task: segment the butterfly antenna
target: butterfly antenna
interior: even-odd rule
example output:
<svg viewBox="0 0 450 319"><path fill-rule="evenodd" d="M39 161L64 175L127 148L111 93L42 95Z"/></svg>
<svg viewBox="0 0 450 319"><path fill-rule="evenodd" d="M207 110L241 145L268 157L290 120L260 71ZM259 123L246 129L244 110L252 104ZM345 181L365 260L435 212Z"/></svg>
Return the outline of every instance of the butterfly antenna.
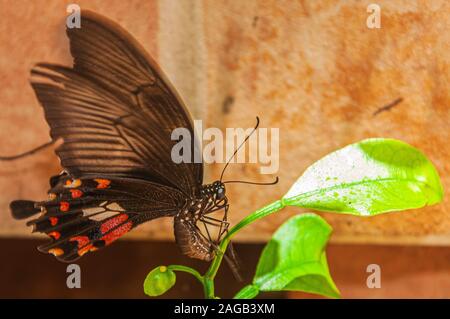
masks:
<svg viewBox="0 0 450 319"><path fill-rule="evenodd" d="M274 185L278 183L279 182L279 178L277 177L276 176L275 181L271 182L257 182L245 181L235 180L227 181L223 182L223 184L230 183L240 183L244 184L261 185Z"/></svg>
<svg viewBox="0 0 450 319"><path fill-rule="evenodd" d="M52 140L52 141L46 143L39 146L35 148L25 152L17 155L4 157L0 157L0 161L11 161L25 157L31 155L44 149L52 145L56 142L56 140Z"/></svg>
<svg viewBox="0 0 450 319"><path fill-rule="evenodd" d="M258 128L260 121L258 115L256 118L256 124L252 131L248 134L244 140L237 148L232 155L228 160L225 166L222 171L220 178L220 181L222 181L223 176L226 169L231 161L240 149L247 141L256 130Z"/></svg>

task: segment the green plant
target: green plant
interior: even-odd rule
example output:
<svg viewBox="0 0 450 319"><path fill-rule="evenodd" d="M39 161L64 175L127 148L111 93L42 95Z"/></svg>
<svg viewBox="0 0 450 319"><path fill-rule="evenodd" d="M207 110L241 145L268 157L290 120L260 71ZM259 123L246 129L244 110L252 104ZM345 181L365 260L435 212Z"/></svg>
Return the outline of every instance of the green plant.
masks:
<svg viewBox="0 0 450 319"><path fill-rule="evenodd" d="M309 167L282 198L250 214L229 230L219 245L219 250L206 273L202 275L194 269L180 265L160 266L151 271L144 282L144 291L151 296L162 295L176 283L176 271L186 272L196 277L203 286L206 298L216 298L214 291L214 280L230 240L238 231L259 219L276 212L287 206L293 206L337 213L351 214L359 216L372 216L388 212L422 207L440 202L443 197L443 189L437 172L433 165L420 151L405 143L394 139L374 138L349 145L326 156ZM292 217L278 229L262 252L252 283L244 287L236 294L234 298L252 298L258 295L260 291L304 291L338 299L340 294L329 273L325 249L333 228L317 214L308 213Z"/></svg>

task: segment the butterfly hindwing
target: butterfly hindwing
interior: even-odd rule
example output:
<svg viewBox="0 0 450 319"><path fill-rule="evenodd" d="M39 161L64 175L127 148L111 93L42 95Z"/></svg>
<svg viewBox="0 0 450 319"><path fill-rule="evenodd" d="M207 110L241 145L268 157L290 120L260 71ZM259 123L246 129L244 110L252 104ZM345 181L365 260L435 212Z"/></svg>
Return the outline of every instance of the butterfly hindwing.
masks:
<svg viewBox="0 0 450 319"><path fill-rule="evenodd" d="M178 206L182 199L182 193L175 189L145 181L133 180L122 178L110 178L91 176L87 176L80 178L73 178L66 174L62 174L58 180L52 179L53 186L49 192L49 199L42 202L34 202L31 206L29 200L26 206L34 212L41 211L41 216L28 222L27 225L32 226L34 232L46 233L52 240L48 243L39 247L40 251L54 254L60 260L70 262L89 252L108 245L140 224L158 217L174 216L180 208ZM22 206L17 204L11 204L11 208Z"/></svg>
<svg viewBox="0 0 450 319"><path fill-rule="evenodd" d="M46 233L53 239L50 243L37 247L42 252L50 253L56 256L59 260L69 262L74 261L88 252L95 251L110 244L128 232L137 225L136 220L137 214L120 212L113 215L102 220L97 221L89 219L79 219L76 223L66 227L62 227L60 231L53 230Z"/></svg>

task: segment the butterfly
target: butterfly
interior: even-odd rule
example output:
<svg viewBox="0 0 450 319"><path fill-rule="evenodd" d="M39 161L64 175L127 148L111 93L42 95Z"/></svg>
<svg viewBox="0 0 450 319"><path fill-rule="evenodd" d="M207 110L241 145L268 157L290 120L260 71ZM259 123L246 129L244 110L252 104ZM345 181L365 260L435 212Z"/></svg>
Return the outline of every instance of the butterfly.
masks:
<svg viewBox="0 0 450 319"><path fill-rule="evenodd" d="M49 125L52 141L28 153L33 152L62 139L63 143L55 150L64 169L61 174L51 177L48 197L45 201L17 200L11 202L10 206L14 219L25 219L40 213L39 217L26 222L34 231L50 236L50 241L38 247L41 252L53 254L60 261L71 262L88 253L109 245L139 225L159 217L173 217L175 239L182 253L192 258L208 261L213 259L217 250L217 244L228 229L229 223L227 219L229 207L223 174L230 161L226 164L218 181L203 185L203 163L187 162L175 163L171 157L171 150L178 141L171 139L171 133L177 128L185 128L195 137L191 116L175 90L154 61L131 35L114 22L96 13L85 10L81 12L81 28L66 28L73 62L72 68L46 63L39 63L32 68L30 81L38 100L44 109L45 117ZM192 137L190 145L192 154L200 152L199 141ZM207 226L216 227L217 238L213 240ZM222 218L212 217L218 212L223 212Z"/></svg>

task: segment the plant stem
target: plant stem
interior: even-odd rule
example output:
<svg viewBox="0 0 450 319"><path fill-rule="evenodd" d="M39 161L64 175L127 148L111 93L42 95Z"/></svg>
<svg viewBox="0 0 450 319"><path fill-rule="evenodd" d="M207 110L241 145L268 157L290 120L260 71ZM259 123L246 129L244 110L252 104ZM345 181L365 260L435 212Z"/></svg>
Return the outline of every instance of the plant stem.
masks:
<svg viewBox="0 0 450 319"><path fill-rule="evenodd" d="M204 285L204 277L196 270L192 268L186 266L180 265L171 265L167 268L173 271L180 271L188 273L192 275L198 280L199 280L202 285Z"/></svg>
<svg viewBox="0 0 450 319"><path fill-rule="evenodd" d="M215 299L214 284L214 280L206 277L205 275L204 280L204 282L203 282L205 298L210 299Z"/></svg>
<svg viewBox="0 0 450 319"><path fill-rule="evenodd" d="M223 255L224 255L228 245L231 241L231 237L242 228L253 222L270 214L278 211L285 207L285 205L282 200L278 200L260 209L249 215L243 219L237 224L229 230L227 234L221 242L219 246L219 251L216 252L216 255L211 264L209 268L203 277L204 281L204 289L206 298L215 298L214 291L214 281L215 277L223 259Z"/></svg>

